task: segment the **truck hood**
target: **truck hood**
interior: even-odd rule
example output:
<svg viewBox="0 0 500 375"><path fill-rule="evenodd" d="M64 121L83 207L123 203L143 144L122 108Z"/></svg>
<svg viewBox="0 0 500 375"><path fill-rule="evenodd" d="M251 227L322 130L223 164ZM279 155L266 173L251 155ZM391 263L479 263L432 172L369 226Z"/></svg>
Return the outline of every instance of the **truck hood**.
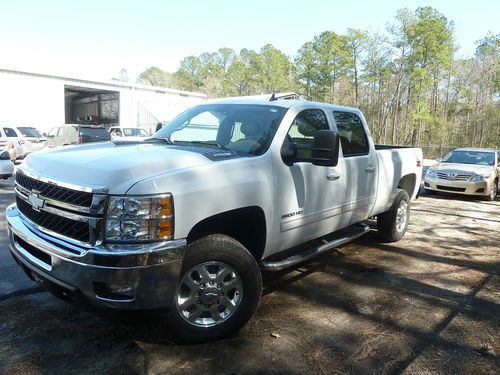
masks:
<svg viewBox="0 0 500 375"><path fill-rule="evenodd" d="M491 174L494 168L494 167L490 166L471 164L449 163L440 163L436 165L429 168L435 171L442 171L467 172L473 174L477 174L482 175Z"/></svg>
<svg viewBox="0 0 500 375"><path fill-rule="evenodd" d="M198 153L182 150L162 144L140 143L116 144L111 142L74 146L68 146L46 151L38 152L27 157L19 168L35 175L80 186L107 187L110 193L123 194L135 183L149 177L182 169L194 167L212 163L208 158Z"/></svg>

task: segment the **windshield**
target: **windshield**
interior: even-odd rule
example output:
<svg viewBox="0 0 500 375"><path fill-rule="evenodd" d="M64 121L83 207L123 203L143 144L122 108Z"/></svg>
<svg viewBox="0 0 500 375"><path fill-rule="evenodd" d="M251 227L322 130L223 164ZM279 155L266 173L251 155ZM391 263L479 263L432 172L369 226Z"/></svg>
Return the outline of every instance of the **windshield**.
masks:
<svg viewBox="0 0 500 375"><path fill-rule="evenodd" d="M153 135L153 138L166 138L175 144L187 144L202 147L215 147L224 148L245 155L260 155L267 150L282 119L288 108L278 107L280 106L262 105L217 104L195 106L178 116L167 125Z"/></svg>
<svg viewBox="0 0 500 375"><path fill-rule="evenodd" d="M149 136L145 129L139 128L123 128L123 132L125 136L134 136L145 137Z"/></svg>
<svg viewBox="0 0 500 375"><path fill-rule="evenodd" d="M38 130L34 128L24 127L18 127L18 129L22 134L25 137L37 137L35 138L43 137L43 136Z"/></svg>
<svg viewBox="0 0 500 375"><path fill-rule="evenodd" d="M494 166L494 156L495 156L493 152L471 151L451 151L441 162L449 163L472 164Z"/></svg>

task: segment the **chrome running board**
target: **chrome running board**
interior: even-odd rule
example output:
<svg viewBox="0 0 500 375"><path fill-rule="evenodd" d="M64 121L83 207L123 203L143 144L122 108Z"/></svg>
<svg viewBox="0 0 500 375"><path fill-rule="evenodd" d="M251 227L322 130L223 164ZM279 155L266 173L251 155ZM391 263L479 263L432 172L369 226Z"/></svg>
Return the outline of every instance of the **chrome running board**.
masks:
<svg viewBox="0 0 500 375"><path fill-rule="evenodd" d="M319 246L307 249L301 253L292 255L286 258L275 261L262 261L260 265L262 269L270 271L279 271L296 265L302 263L331 249L345 244L365 234L371 230L367 224L358 224L349 228L349 232L334 240L328 241L322 238L323 244Z"/></svg>

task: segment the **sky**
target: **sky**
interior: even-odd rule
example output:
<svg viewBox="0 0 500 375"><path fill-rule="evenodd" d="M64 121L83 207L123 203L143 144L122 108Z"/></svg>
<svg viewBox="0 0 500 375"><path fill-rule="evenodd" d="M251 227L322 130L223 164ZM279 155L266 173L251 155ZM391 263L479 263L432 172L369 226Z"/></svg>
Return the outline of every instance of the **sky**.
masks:
<svg viewBox="0 0 500 375"><path fill-rule="evenodd" d="M413 12L417 7L431 5L455 24L455 41L460 47L458 57L471 57L475 48L474 42L483 37L490 31L497 35L500 31L500 0L494 0L399 0L343 0L254 0L250 1L226 0L180 0L176 1L134 0L58 0L0 0L0 68L4 68L92 79L111 79L124 67L132 78L150 66L157 66L171 73L177 69L182 58L228 47L238 51L244 48L258 50L268 42L292 58L301 46L323 31L329 30L344 34L348 27L384 33L388 24L393 21L398 9L406 7Z"/></svg>

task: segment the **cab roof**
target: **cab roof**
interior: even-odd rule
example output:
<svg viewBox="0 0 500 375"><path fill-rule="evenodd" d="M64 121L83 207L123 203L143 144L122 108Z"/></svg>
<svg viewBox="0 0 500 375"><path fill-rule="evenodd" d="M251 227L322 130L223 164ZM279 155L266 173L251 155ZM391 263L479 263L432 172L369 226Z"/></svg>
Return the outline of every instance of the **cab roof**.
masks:
<svg viewBox="0 0 500 375"><path fill-rule="evenodd" d="M352 112L361 112L356 108L318 102L304 100L290 99L267 100L259 97L254 98L252 97L234 97L236 98L215 99L211 100L199 105L210 104L240 104L242 105L247 104L273 106L277 106L285 108L308 106L331 109L336 110L342 110Z"/></svg>

